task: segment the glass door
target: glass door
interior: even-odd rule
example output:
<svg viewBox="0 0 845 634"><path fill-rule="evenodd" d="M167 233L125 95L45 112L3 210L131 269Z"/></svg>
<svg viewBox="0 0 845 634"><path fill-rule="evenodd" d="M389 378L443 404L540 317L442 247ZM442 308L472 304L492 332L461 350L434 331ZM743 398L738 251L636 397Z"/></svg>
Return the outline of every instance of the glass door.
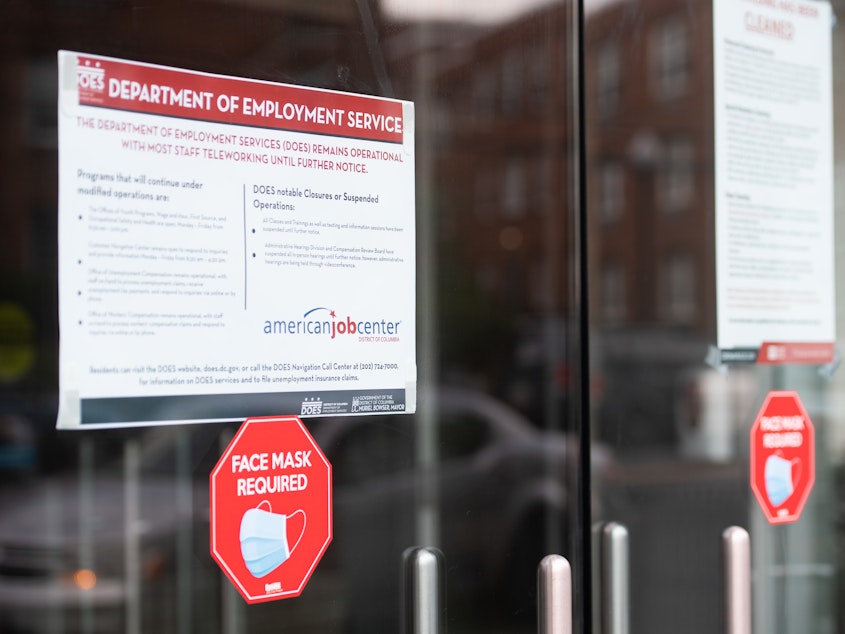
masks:
<svg viewBox="0 0 845 634"><path fill-rule="evenodd" d="M563 553L573 565L576 632L587 626L590 508L601 501L588 488L589 471L609 470L612 455L598 446L585 461L584 270L579 106L579 6L569 2L448 3L395 0L184 0L5 2L0 9L0 81L3 97L0 113L0 210L3 220L0 285L0 624L2 632L399 632L403 552L424 545L442 550L450 632L533 632L536 627L536 566L545 553ZM415 106L415 245L417 333L417 412L412 415L304 418L307 426L333 465L334 539L299 598L247 606L209 555L209 474L238 427L235 423L56 432L59 331L57 313L58 49L217 74L412 101ZM198 399L193 417L217 417ZM300 414L269 409L264 414Z"/></svg>
<svg viewBox="0 0 845 634"><path fill-rule="evenodd" d="M843 632L841 520L842 423L839 402L843 381L837 346L842 330L842 120L841 99L843 46L842 2L684 2L649 0L640 2L585 2L585 81L591 333L591 434L616 460L594 488L601 502L596 520L613 520L628 528L630 566L630 627L632 632L722 631L720 541L723 529L736 524L751 534L753 632ZM804 405L782 418L793 428L778 428L769 404L784 395ZM825 351L816 358L792 354L812 347Z"/></svg>

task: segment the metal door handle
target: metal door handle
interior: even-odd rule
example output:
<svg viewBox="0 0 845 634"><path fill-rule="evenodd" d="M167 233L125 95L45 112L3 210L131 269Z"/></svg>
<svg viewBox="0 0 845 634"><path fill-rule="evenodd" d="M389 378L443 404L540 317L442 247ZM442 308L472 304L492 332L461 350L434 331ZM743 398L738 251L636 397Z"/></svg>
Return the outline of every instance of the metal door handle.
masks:
<svg viewBox="0 0 845 634"><path fill-rule="evenodd" d="M563 557L559 555L547 555L540 563L538 569L538 614L539 634L572 634L572 593L571 568L569 562Z"/></svg>
<svg viewBox="0 0 845 634"><path fill-rule="evenodd" d="M403 579L404 585L402 615L403 634L446 634L445 578L444 574L445 566L443 553L435 548L418 547L407 549L403 554Z"/></svg>
<svg viewBox="0 0 845 634"><path fill-rule="evenodd" d="M724 628L725 634L751 634L751 584L750 539L749 533L741 527L733 526L726 529L722 535L723 566L724 574Z"/></svg>
<svg viewBox="0 0 845 634"><path fill-rule="evenodd" d="M607 522L597 526L594 530L598 577L594 586L596 607L595 616L595 630L603 634L628 634L630 629L629 621L630 597L629 574L629 548L628 529L618 522Z"/></svg>

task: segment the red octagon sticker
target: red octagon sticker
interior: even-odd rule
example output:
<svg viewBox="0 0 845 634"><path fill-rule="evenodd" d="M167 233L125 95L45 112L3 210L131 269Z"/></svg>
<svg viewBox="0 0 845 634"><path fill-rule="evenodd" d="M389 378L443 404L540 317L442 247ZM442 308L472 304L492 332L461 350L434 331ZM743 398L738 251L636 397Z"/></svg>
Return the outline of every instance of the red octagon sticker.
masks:
<svg viewBox="0 0 845 634"><path fill-rule="evenodd" d="M769 522L773 524L783 524L797 521L810 494L815 480L815 454L814 427L796 392L786 391L769 392L751 430L751 440L750 473L752 490Z"/></svg>
<svg viewBox="0 0 845 634"><path fill-rule="evenodd" d="M249 604L299 596L332 539L331 465L298 417L249 418L245 421L210 474L210 554Z"/></svg>

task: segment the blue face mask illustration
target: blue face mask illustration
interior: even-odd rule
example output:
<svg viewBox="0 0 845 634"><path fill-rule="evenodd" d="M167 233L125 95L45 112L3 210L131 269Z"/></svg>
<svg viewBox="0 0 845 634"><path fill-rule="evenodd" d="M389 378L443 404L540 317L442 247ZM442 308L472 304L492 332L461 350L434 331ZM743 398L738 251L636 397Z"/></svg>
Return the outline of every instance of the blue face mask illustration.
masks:
<svg viewBox="0 0 845 634"><path fill-rule="evenodd" d="M782 505L793 493L794 489L793 480L793 462L773 454L768 457L765 464L765 480L766 492L770 502L775 507Z"/></svg>
<svg viewBox="0 0 845 634"><path fill-rule="evenodd" d="M257 578L264 577L285 562L295 550L305 531L305 513L300 509L289 515L273 513L269 502L265 500L256 507L246 511L241 519L240 532L241 551L245 564L252 575ZM287 519L299 513L303 514L303 526L295 543L290 548L287 532ZM266 505L267 510L260 507Z"/></svg>

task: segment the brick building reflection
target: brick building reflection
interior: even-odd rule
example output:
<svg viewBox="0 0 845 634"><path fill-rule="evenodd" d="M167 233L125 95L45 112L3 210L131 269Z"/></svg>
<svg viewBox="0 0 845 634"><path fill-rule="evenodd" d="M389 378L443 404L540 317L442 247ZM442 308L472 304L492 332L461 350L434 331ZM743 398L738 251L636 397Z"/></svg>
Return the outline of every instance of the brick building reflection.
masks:
<svg viewBox="0 0 845 634"><path fill-rule="evenodd" d="M597 368L605 389L659 403L661 423L642 427L668 442L672 438L671 386L679 369L703 362L715 328L715 294L713 217L712 34L710 7L671 0L651 0L640 3L614 3L586 16L585 104L587 215L591 322L596 326ZM576 136L563 115L574 96L567 61L572 54L564 38L547 35L566 32L567 8L553 5L475 39L439 73L440 97L447 113L448 142L438 158L438 197L441 238L456 268L470 272L472 284L497 307L515 317L517 350L536 351L550 314L561 334L573 320L574 298L570 295L577 273L577 240L566 232L573 228L574 168L565 162ZM652 386L632 385L629 368L649 357L654 374ZM654 413L654 403L639 409ZM557 367L556 374L568 374L566 367ZM566 345L563 334L554 345Z"/></svg>
<svg viewBox="0 0 845 634"><path fill-rule="evenodd" d="M653 0L642 4L619 3L586 18L587 55L585 72L586 162L593 303L590 309L598 322L607 326L678 326L706 337L713 328L713 315L704 308L712 305L712 53L711 9L673 0ZM563 231L554 218L570 199L572 185L564 158L573 138L560 114L568 107L567 45L560 37L552 44L544 34L565 32L566 9L553 6L473 41L440 77L440 96L448 113L449 144L440 160L444 231L472 237L460 250L483 287L501 302L528 314L550 309L567 312L564 286L548 282L549 271L538 264L547 232ZM566 281L572 266L560 252L548 264Z"/></svg>
<svg viewBox="0 0 845 634"><path fill-rule="evenodd" d="M712 12L709 5L692 5L674 0L653 0L639 4L620 3L588 18L586 30L587 49L593 53L586 58L586 125L588 149L588 203L591 232L592 311L597 321L606 327L673 327L702 336L711 336L714 327L713 210L713 139Z"/></svg>
<svg viewBox="0 0 845 634"><path fill-rule="evenodd" d="M713 131L712 11L709 5L667 0L651 0L639 3L616 3L588 17L586 24L585 88L587 149L590 291L595 371L602 379L606 398L596 399L596 429L600 438L630 449L674 446L679 440L678 408L685 402L686 383L694 369L702 369L709 345L715 341L715 273Z"/></svg>
<svg viewBox="0 0 845 634"><path fill-rule="evenodd" d="M573 173L567 161L577 142L568 113L573 102L570 41L561 35L568 32L571 7L556 6L528 13L500 28L464 27L460 37L441 47L434 58L437 107L434 189L440 267L440 315L443 361L453 379L457 371L501 394L540 420L544 401L571 388L567 329L575 323L574 277L578 270Z"/></svg>

